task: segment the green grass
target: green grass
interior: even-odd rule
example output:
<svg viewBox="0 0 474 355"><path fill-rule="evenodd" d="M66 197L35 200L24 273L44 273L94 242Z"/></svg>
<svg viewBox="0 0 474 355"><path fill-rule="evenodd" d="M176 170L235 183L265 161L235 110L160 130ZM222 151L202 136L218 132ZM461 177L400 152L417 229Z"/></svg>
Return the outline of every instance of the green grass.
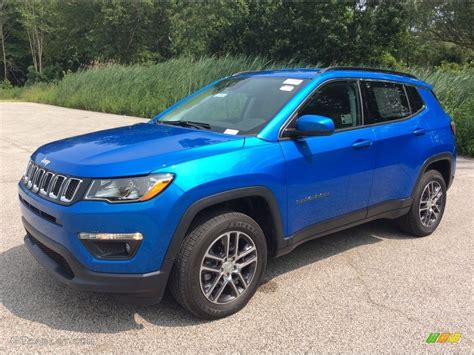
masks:
<svg viewBox="0 0 474 355"><path fill-rule="evenodd" d="M157 64L124 66L116 64L100 65L68 75L56 84L38 84L21 88L0 89L0 100L19 100L45 103L74 108L144 117L152 117L181 98L216 79L244 70L256 70L268 68L302 67L301 63L273 63L261 58L232 57L204 58L198 59L180 58ZM449 70L407 69L411 73L433 85L436 93L445 108L456 121L458 128L458 146L460 153L474 156L474 77L474 69Z"/></svg>
<svg viewBox="0 0 474 355"><path fill-rule="evenodd" d="M57 85L35 85L19 89L15 88L11 90L0 90L0 100L13 99L47 103L68 107L112 113L131 115L143 117L150 117L157 114L176 101L203 86L219 78L244 70L255 70L278 67L261 58L232 57L217 58L204 58L196 60L185 58L180 58L161 63L150 65L136 65L126 66L115 64L101 65L75 73L66 75Z"/></svg>
<svg viewBox="0 0 474 355"><path fill-rule="evenodd" d="M474 68L457 71L441 71L413 70L412 72L421 79L433 85L435 93L445 109L455 121L457 126L457 145L459 153L474 156Z"/></svg>

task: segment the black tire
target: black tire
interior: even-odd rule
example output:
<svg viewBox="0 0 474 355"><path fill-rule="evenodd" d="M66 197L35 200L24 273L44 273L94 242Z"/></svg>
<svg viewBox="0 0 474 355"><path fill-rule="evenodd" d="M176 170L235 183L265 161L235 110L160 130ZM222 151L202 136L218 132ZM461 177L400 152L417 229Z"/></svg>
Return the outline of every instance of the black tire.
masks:
<svg viewBox="0 0 474 355"><path fill-rule="evenodd" d="M436 229L441 221L444 213L446 202L446 185L443 176L436 170L429 170L422 176L413 194L413 202L410 211L405 215L399 218L399 225L402 230L415 236L422 237L432 234ZM428 226L423 223L420 214L420 202L422 197L426 198L426 195L423 196L424 191L430 183L438 184L441 188L442 195L439 199L440 203L439 209L439 213L436 219L432 224ZM424 203L423 208L427 207Z"/></svg>
<svg viewBox="0 0 474 355"><path fill-rule="evenodd" d="M196 316L203 319L216 319L225 317L237 312L243 308L253 296L261 282L266 267L267 255L267 248L264 233L257 223L247 215L236 212L221 211L212 213L200 219L201 222L196 223L185 238L176 259L170 278L169 290L177 302ZM240 279L228 284L232 288L230 292L235 292L235 300L221 304L213 303L204 293L201 282L206 276L205 271L201 271L201 266L204 261L204 256L222 236L231 231L239 231L239 238L250 238L249 245L253 242L253 247L257 253L250 256L258 258L252 268L252 276L245 290L238 294L235 285L239 283ZM225 276L216 275L221 281L216 281L216 285L224 284ZM224 264L216 261L218 268ZM217 302L221 296L217 296ZM235 255L239 255L238 250ZM227 281L229 276L227 273Z"/></svg>

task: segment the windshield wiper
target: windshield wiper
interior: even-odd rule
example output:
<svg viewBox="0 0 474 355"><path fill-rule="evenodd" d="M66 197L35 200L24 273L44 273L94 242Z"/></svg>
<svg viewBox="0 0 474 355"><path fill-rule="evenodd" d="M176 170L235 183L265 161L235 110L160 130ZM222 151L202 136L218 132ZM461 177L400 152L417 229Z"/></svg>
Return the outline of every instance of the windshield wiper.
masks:
<svg viewBox="0 0 474 355"><path fill-rule="evenodd" d="M201 122L189 121L162 121L158 120L157 123L160 124L164 124L175 125L185 127L190 127L198 129L208 129L208 131L211 127L209 124Z"/></svg>

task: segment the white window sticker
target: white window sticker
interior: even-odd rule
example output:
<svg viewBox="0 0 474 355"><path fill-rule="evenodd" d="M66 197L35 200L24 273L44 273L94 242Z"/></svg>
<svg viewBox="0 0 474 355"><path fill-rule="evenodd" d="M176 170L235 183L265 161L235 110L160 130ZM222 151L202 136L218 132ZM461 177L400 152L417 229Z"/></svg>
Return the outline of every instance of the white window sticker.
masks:
<svg viewBox="0 0 474 355"><path fill-rule="evenodd" d="M300 79L286 79L283 83L283 84L294 85L298 85L302 83L304 81Z"/></svg>
<svg viewBox="0 0 474 355"><path fill-rule="evenodd" d="M294 88L294 86L288 85L284 85L280 87L280 90L283 91L288 91L288 92L293 90Z"/></svg>
<svg viewBox="0 0 474 355"><path fill-rule="evenodd" d="M215 94L214 97L225 97L228 95L224 93L217 93L219 94Z"/></svg>
<svg viewBox="0 0 474 355"><path fill-rule="evenodd" d="M342 124L352 124L353 122L352 115L350 114L342 114L341 116L341 120Z"/></svg>
<svg viewBox="0 0 474 355"><path fill-rule="evenodd" d="M231 129L227 129L224 131L224 135L225 134L235 135L239 133L239 130Z"/></svg>

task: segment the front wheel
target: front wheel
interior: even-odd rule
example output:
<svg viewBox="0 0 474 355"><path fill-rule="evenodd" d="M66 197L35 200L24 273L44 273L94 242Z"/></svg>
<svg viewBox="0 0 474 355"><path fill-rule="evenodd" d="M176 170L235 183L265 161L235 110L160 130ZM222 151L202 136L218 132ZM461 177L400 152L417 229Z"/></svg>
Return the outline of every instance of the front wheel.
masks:
<svg viewBox="0 0 474 355"><path fill-rule="evenodd" d="M259 225L251 218L245 214L234 212L226 212L218 214L210 215L192 229L185 239L177 257L170 280L170 290L176 301L199 318L214 319L225 317L241 310L255 293L262 279L266 264L267 252L265 237Z"/></svg>
<svg viewBox="0 0 474 355"><path fill-rule="evenodd" d="M399 224L401 229L416 236L427 236L434 232L440 223L444 213L446 202L446 186L443 176L436 170L429 170L421 178L415 190L413 197L413 203L411 208L407 215L403 216L399 219Z"/></svg>

